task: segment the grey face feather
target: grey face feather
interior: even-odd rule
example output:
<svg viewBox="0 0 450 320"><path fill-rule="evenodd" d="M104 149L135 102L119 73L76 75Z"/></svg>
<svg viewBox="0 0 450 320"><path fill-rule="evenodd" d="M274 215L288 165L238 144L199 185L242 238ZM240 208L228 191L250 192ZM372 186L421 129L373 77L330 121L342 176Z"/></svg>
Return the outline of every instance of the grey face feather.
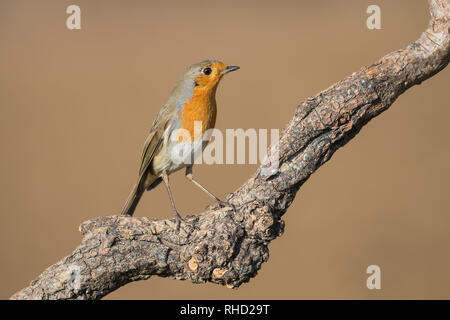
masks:
<svg viewBox="0 0 450 320"><path fill-rule="evenodd" d="M178 111L183 107L185 101L191 98L193 94L193 90L196 85L195 80L198 75L203 69L209 65L214 62L221 62L217 60L212 59L210 60L206 60L193 64L187 68L177 82L171 94L169 99L166 104L176 103Z"/></svg>

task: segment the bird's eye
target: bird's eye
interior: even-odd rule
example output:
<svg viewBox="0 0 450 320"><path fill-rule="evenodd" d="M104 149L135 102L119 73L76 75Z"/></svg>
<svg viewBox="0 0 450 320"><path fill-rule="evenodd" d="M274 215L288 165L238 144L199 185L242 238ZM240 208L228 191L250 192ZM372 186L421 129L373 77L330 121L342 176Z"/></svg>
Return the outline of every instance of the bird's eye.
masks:
<svg viewBox="0 0 450 320"><path fill-rule="evenodd" d="M206 76L207 75L211 74L212 70L212 69L208 67L204 69L203 68L203 72Z"/></svg>

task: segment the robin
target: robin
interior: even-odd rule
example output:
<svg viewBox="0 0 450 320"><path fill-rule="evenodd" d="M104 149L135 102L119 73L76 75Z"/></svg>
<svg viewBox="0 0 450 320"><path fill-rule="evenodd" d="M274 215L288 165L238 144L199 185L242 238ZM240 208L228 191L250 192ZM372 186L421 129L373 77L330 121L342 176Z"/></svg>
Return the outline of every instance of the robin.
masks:
<svg viewBox="0 0 450 320"><path fill-rule="evenodd" d="M169 184L169 174L186 167L185 176L209 196L222 205L226 204L215 196L194 179L192 169L193 163L192 159L194 154L201 153L209 140L206 136L208 129L214 128L217 110L215 96L218 84L224 75L232 71L238 70L239 66L229 66L217 60L207 60L192 65L187 68L176 84L167 102L161 109L153 123L144 145L138 179L122 211L122 215L132 216L139 201L146 190L151 190L163 181L166 187L178 226L182 219L175 206Z"/></svg>

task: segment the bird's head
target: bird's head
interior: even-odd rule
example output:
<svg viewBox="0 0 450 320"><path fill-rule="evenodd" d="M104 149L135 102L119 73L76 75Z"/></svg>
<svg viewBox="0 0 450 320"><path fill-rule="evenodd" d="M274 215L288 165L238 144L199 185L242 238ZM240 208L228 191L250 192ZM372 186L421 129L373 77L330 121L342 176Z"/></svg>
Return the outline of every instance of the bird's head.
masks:
<svg viewBox="0 0 450 320"><path fill-rule="evenodd" d="M228 73L239 69L239 66L229 66L220 61L214 60L206 60L201 62L194 64L187 68L187 69L182 77L184 81L192 82L190 83L196 90L208 90L215 89L217 85L223 76Z"/></svg>

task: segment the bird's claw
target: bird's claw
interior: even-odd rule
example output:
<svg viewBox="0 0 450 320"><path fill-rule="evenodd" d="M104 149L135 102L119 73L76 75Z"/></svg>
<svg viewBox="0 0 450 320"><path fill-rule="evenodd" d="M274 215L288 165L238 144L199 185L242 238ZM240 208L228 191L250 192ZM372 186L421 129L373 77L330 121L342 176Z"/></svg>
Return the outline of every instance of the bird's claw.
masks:
<svg viewBox="0 0 450 320"><path fill-rule="evenodd" d="M175 229L178 233L180 231L181 223L190 227L194 229L198 229L194 224L194 223L186 221L186 219L181 217L177 211L174 215L175 221ZM187 231L185 230L184 230L185 232Z"/></svg>
<svg viewBox="0 0 450 320"><path fill-rule="evenodd" d="M228 207L232 208L233 211L235 211L235 209L234 205L228 202L217 199L215 204L213 205L208 206L209 209L213 209L218 207L220 208L224 208Z"/></svg>

